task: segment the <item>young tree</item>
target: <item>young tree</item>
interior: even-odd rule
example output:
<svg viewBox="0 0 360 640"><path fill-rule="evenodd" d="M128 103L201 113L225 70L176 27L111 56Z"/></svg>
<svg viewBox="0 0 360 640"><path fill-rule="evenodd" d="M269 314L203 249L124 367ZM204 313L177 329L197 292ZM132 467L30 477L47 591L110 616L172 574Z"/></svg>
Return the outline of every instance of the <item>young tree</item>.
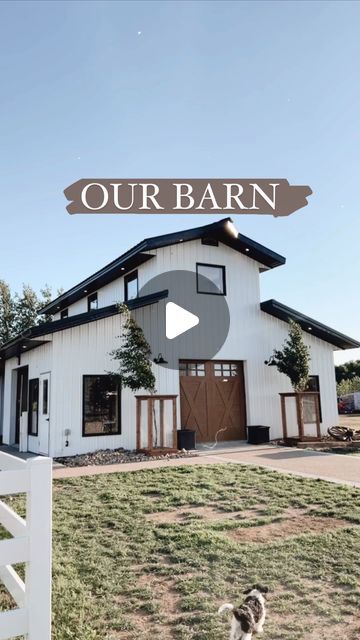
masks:
<svg viewBox="0 0 360 640"><path fill-rule="evenodd" d="M133 392L143 389L152 394L155 393L155 377L153 373L150 359L151 349L146 339L142 330L131 316L126 304L119 304L119 312L123 318L123 343L121 347L112 351L111 354L114 360L118 362L118 371L111 374L117 377L121 385L130 388Z"/></svg>
<svg viewBox="0 0 360 640"><path fill-rule="evenodd" d="M309 376L309 367L310 353L309 348L304 344L302 330L299 324L293 321L289 322L290 328L288 337L285 341L282 350L274 350L273 358L279 372L284 373L290 380L294 391L302 391L307 387Z"/></svg>
<svg viewBox="0 0 360 640"><path fill-rule="evenodd" d="M0 346L8 341L15 336L16 331L15 328L15 304L8 284L4 281L0 279Z"/></svg>

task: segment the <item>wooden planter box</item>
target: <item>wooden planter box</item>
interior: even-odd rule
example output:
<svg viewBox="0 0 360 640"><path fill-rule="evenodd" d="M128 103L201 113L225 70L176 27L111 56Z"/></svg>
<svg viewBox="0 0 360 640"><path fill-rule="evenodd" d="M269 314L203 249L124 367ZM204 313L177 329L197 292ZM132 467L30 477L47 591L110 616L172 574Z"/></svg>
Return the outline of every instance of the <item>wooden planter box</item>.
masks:
<svg viewBox="0 0 360 640"><path fill-rule="evenodd" d="M168 454L173 454L178 453L178 449L177 448L165 447L157 447L153 448L144 448L139 450L139 453L141 453L150 457L153 456L164 456Z"/></svg>

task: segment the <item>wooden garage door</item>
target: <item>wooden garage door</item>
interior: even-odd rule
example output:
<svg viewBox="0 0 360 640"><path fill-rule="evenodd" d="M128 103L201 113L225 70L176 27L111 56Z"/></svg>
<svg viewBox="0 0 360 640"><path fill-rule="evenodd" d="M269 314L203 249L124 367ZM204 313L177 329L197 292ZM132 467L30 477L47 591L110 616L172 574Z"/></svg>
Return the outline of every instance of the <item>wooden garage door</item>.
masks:
<svg viewBox="0 0 360 640"><path fill-rule="evenodd" d="M232 361L202 361L184 360L179 362L180 378L181 410L181 427L196 429L198 442L208 442L246 439L246 416L243 363Z"/></svg>

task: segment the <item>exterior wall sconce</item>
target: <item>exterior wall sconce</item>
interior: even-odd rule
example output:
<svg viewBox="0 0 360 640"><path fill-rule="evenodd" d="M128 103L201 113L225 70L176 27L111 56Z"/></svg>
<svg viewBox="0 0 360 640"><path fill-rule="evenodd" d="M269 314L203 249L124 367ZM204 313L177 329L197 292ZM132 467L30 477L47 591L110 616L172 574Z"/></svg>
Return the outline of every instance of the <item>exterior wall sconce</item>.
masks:
<svg viewBox="0 0 360 640"><path fill-rule="evenodd" d="M65 447L68 447L69 445L69 437L71 433L71 430L67 428L67 429L64 430L64 434L66 438L65 445Z"/></svg>
<svg viewBox="0 0 360 640"><path fill-rule="evenodd" d="M163 353L159 353L157 357L158 358L154 358L154 363L159 364L166 364L169 362L165 360L162 354Z"/></svg>

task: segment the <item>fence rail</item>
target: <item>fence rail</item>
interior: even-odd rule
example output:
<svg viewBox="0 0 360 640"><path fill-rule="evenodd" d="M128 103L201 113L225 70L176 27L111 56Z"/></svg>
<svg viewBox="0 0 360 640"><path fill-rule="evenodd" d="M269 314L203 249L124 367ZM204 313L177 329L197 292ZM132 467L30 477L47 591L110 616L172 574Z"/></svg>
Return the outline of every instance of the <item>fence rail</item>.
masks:
<svg viewBox="0 0 360 640"><path fill-rule="evenodd" d="M26 493L26 515L25 520L0 499L0 524L13 537L0 540L0 580L11 595L18 608L0 613L0 640L7 640L14 637L23 636L28 640L50 640L51 636L51 519L52 497L52 459L39 457L24 460L0 451L0 496ZM12 565L25 562L25 581L20 577Z"/></svg>

